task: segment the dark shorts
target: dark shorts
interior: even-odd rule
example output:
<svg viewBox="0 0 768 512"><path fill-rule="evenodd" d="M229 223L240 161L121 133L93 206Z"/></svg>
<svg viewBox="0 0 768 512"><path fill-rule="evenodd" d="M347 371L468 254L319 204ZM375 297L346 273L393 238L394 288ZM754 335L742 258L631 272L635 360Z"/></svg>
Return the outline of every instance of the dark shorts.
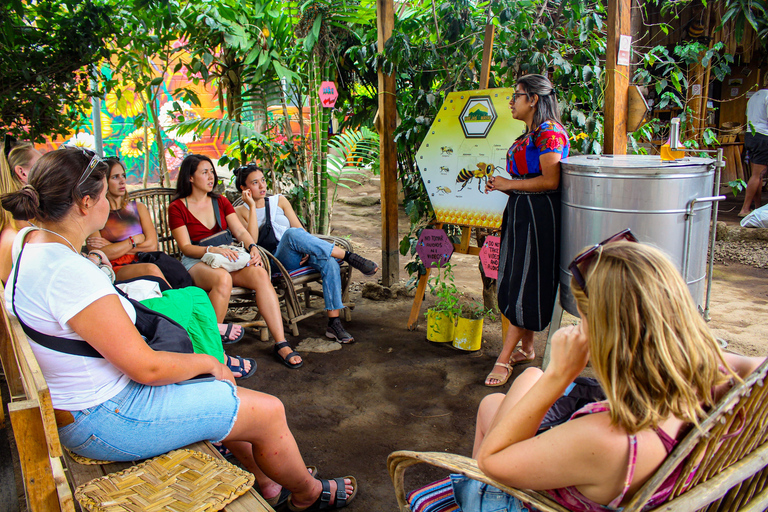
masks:
<svg viewBox="0 0 768 512"><path fill-rule="evenodd" d="M749 151L749 161L752 163L762 165L768 165L768 136L760 133L756 133L753 135L748 132L745 136L745 149Z"/></svg>

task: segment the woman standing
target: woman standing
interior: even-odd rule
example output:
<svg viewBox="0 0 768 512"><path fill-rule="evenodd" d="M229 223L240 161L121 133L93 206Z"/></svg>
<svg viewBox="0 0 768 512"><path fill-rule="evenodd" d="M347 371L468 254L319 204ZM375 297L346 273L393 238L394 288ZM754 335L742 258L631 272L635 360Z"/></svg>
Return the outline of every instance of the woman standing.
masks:
<svg viewBox="0 0 768 512"><path fill-rule="evenodd" d="M183 254L182 262L189 272L196 285L208 292L219 322L223 322L228 306L232 287L237 286L254 290L258 308L275 340L274 351L289 368L298 368L303 365L302 357L293 350L285 338L279 302L270 277L264 268L254 239L241 222L230 202L225 198L214 192L218 179L213 163L207 156L190 154L182 161L177 181L177 192L168 212L171 233ZM234 262L238 259L236 251L223 247L198 245L200 241L227 229L231 231L232 235L246 246L251 258L247 266L239 270L230 272L221 267L215 269L200 260L208 252L220 254Z"/></svg>
<svg viewBox="0 0 768 512"><path fill-rule="evenodd" d="M350 266L359 270L365 275L374 275L379 268L375 263L355 253L348 252L305 231L287 198L281 195L273 196L267 199L267 186L263 171L253 164L235 169L237 188L242 191L243 204L234 209L255 240L265 240L272 232L271 241L273 247L266 247L290 272L306 264L321 273L322 277L323 296L328 317L326 336L343 344L354 342L354 338L344 329L339 317L343 308L339 260L347 261ZM267 227L267 219L271 220Z"/></svg>
<svg viewBox="0 0 768 512"><path fill-rule="evenodd" d="M500 311L510 323L501 353L485 382L487 386L500 386L506 383L515 364L530 362L535 358L533 343L534 332L543 330L548 325L554 304L558 277L560 222L560 161L568 156L570 146L567 132L561 124L556 96L551 82L542 75L530 74L519 79L509 105L514 118L526 122L526 132L515 141L507 155L508 179L499 176L489 177L486 186L486 193L496 189L510 195L503 218L499 267L498 298Z"/></svg>

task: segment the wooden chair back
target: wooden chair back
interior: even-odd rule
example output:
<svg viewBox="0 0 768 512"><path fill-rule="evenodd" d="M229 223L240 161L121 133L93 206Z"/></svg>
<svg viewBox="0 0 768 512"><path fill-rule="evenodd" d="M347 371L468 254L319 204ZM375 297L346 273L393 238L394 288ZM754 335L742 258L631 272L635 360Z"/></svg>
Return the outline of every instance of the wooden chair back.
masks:
<svg viewBox="0 0 768 512"><path fill-rule="evenodd" d="M132 192L128 198L142 202L148 209L153 223L157 232L158 244L158 249L178 259L181 259L181 252L175 240L171 235L171 231L168 218L168 208L176 191L170 188L148 188Z"/></svg>
<svg viewBox="0 0 768 512"><path fill-rule="evenodd" d="M768 475L768 388L765 384L768 368L768 360L741 383L737 383L715 406L698 428L693 428L678 445L656 472L623 508L623 512L640 512L676 468L682 464L683 469L667 502L651 510L686 512L697 511L724 511L759 512L768 509L768 489L764 490ZM475 460L463 456L438 452L419 452L399 451L389 455L388 466L401 512L409 510L404 489L404 473L407 468L418 463L427 463L493 485L531 505L541 512L566 512L565 508L554 502L546 493L508 487L487 477L478 468Z"/></svg>

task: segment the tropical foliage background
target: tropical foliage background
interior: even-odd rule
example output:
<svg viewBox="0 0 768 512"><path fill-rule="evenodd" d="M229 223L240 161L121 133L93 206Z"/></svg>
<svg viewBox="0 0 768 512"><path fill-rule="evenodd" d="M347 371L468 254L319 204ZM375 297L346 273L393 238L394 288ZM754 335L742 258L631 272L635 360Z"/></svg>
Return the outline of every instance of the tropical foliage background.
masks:
<svg viewBox="0 0 768 512"><path fill-rule="evenodd" d="M477 88L486 26L495 28L489 87L511 86L522 73L546 73L555 85L574 150L584 153L602 152L606 15L604 2L589 0L397 1L394 31L383 52L377 50L376 7L375 0L210 0L200 3L175 0L9 0L0 10L0 63L6 78L0 84L0 129L21 138L33 139L52 149L64 142L93 146L92 98L100 98L100 117L105 153L121 156L134 183L171 183L182 157L191 152L208 154L224 169L257 160L266 168L272 187L287 195L310 230L329 232L334 192L356 178L363 167L377 170L378 139L373 122L378 108L377 71L381 69L396 76L399 124L396 133L399 176L413 230L400 246L403 253L411 252L416 234L432 216L413 158L447 92ZM734 60L735 46L710 38L682 37L676 45L634 46L632 82L656 93L660 101L680 108L684 120L691 113L685 100L693 66L709 63L714 76L725 76ZM735 40L751 33L764 55L768 38L768 16L765 0L725 0L719 4L714 32L729 26ZM661 12L669 22L689 11L704 12L708 7L704 0L650 1L639 5L640 31L669 31L672 24L650 22L650 12ZM644 152L643 142L659 136L662 123L654 119L631 137L631 151ZM334 109L321 107L317 92L322 81L335 81L339 95ZM703 139L688 141L690 145L712 143L714 134L705 132Z"/></svg>

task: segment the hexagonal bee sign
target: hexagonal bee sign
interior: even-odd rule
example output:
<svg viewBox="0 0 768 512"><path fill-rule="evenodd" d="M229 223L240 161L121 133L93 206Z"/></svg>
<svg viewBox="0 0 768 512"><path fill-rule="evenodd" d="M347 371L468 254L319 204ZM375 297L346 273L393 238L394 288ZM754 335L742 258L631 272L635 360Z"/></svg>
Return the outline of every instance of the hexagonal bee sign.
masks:
<svg viewBox="0 0 768 512"><path fill-rule="evenodd" d="M465 137L470 138L485 138L488 134L497 118L496 112L489 96L481 96L468 99L459 118Z"/></svg>
<svg viewBox="0 0 768 512"><path fill-rule="evenodd" d="M525 130L525 124L512 117L508 104L514 90L510 88L473 91L453 92L448 95L417 154L417 164L438 221L451 224L495 228L500 227L508 196L502 192L495 191L485 195L484 188L489 177L506 172L506 153L514 141Z"/></svg>

